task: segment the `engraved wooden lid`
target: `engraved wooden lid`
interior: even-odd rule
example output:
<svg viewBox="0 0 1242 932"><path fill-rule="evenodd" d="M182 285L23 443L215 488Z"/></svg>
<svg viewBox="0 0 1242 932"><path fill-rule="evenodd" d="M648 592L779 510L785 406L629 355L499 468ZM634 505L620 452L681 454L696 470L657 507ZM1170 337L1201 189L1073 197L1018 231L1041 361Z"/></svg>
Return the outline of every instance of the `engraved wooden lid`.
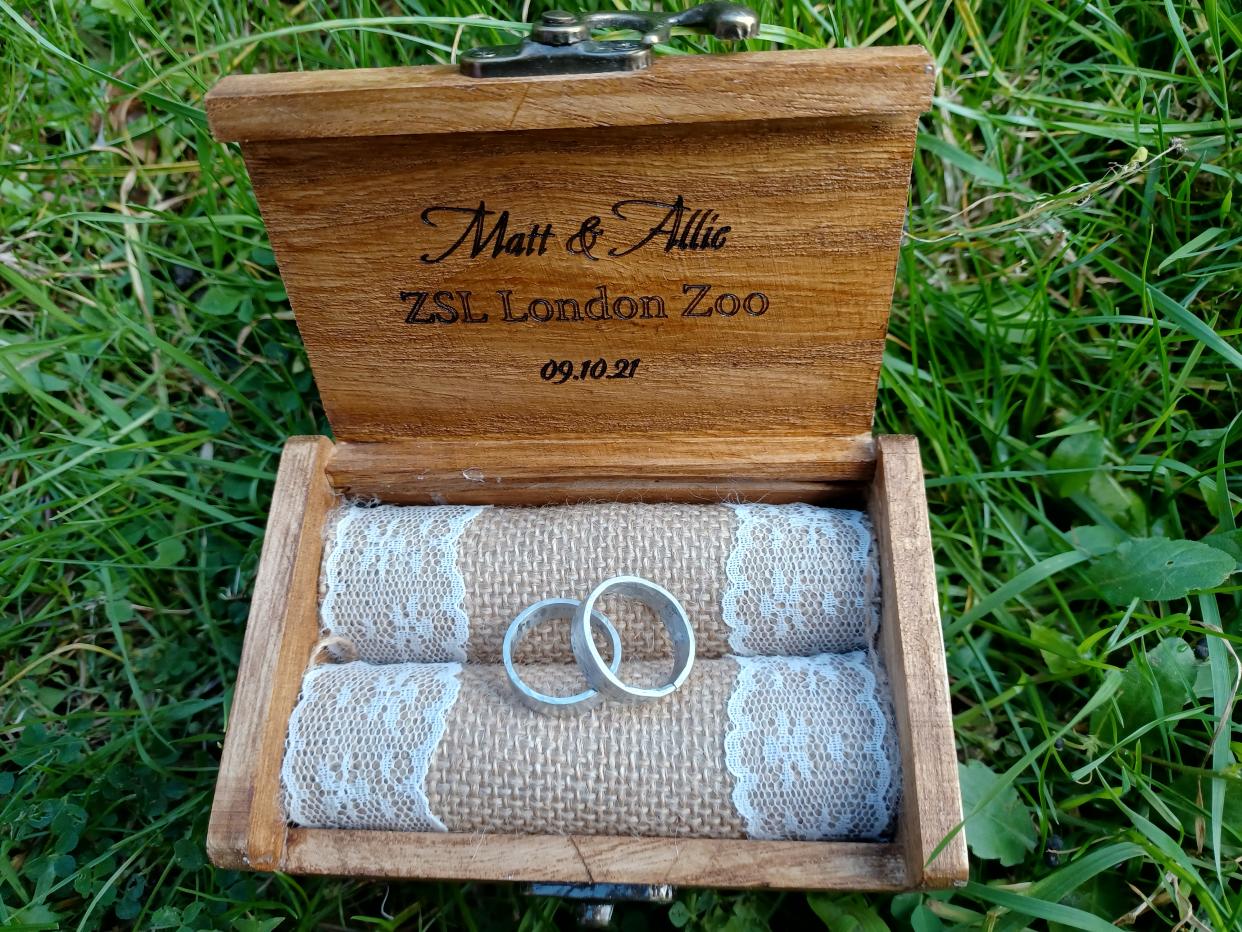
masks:
<svg viewBox="0 0 1242 932"><path fill-rule="evenodd" d="M933 66L921 47L663 57L644 72L589 76L474 79L443 66L228 77L207 98L208 117L218 139L239 140L336 438L355 442L547 442L573 465L601 450L633 442L661 457L692 449L709 459L749 447L796 459L821 442L852 445L866 454L906 203L917 116L929 103Z"/></svg>

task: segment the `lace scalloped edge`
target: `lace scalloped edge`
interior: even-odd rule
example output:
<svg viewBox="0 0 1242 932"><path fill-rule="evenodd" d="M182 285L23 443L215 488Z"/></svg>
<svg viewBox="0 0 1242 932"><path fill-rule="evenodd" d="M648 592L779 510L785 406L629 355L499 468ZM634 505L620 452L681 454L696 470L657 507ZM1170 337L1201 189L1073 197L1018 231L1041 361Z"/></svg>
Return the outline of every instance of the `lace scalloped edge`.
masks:
<svg viewBox="0 0 1242 932"><path fill-rule="evenodd" d="M736 656L771 656L756 637L756 620L765 622L758 630L776 630L787 636L789 605L798 602L787 578L779 575L786 566L782 560L770 559L761 562L771 575L765 581L747 578L744 567L752 552L762 546L754 540L755 531L762 527L775 537L800 527L809 530L817 538L837 543L837 530L848 527L854 535L853 545L843 545L840 549L861 572L864 603L855 607L865 618L863 632L867 644L874 644L880 621L879 591L874 534L868 517L864 512L846 509L826 508L800 503L780 506L744 503L724 503L735 512L738 523L733 544L726 562L726 587L721 603L723 620L730 630L728 641L730 649ZM762 619L744 617L739 604L754 591L769 593L767 601L782 608L769 610ZM822 549L815 551L815 563L802 566L794 576L799 579L815 578L824 560Z"/></svg>
<svg viewBox="0 0 1242 932"><path fill-rule="evenodd" d="M878 658L870 650L841 654L827 654L811 657L731 657L739 666L738 678L727 704L728 728L725 739L726 767L735 781L731 799L751 838L766 840L817 840L851 838L862 840L881 840L888 836L896 809L900 787L899 762L892 744L895 738L891 716L881 696L882 670L877 677ZM772 792L778 783L758 780L760 763L746 758L745 741L757 728L766 727L751 720L746 704L757 691L771 690L774 684L761 681L780 677L786 672L805 674L809 681L824 675L835 679L837 666L857 672L865 687L854 697L858 705L858 714L870 720L870 735L863 745L870 765L874 767L875 781L870 791L865 793L855 815L847 814L836 824L825 824L826 812L797 811L797 780L792 781L793 792L782 794ZM777 802L777 808L762 805L758 799L759 790ZM822 709L808 708L807 713L816 721L827 721ZM815 733L830 747L840 740L838 736ZM769 731L763 735L766 748L772 737ZM771 825L782 825L782 831L772 831ZM788 758L788 747L779 749ZM788 771L799 773L785 764ZM777 735L777 739L793 737Z"/></svg>
<svg viewBox="0 0 1242 932"><path fill-rule="evenodd" d="M417 539L419 546L410 556L417 554L424 563L435 562L441 575L448 581L447 595L432 608L451 620L452 634L438 645L443 656L426 658L432 661L466 661L466 647L470 634L469 618L464 607L466 587L459 565L458 543L463 532L478 514L491 506L402 506L417 509L426 516L425 525ZM322 597L319 608L321 634L326 636L338 633L336 619L336 601L343 596L350 577L358 571L351 565L349 574L341 572L344 550L339 544L351 524L369 509L364 505L348 504L338 508L336 517L325 528L326 542L321 577ZM415 637L419 624L391 619L407 642ZM367 631L358 633L370 644L378 639L374 618L367 616ZM446 531L433 536L428 529L432 521L443 518L449 514ZM408 644L401 647L408 654Z"/></svg>
<svg viewBox="0 0 1242 932"><path fill-rule="evenodd" d="M448 716L457 699L460 688L461 663L366 665L373 678L366 681L377 688L369 710L374 721L392 730L389 752L409 755L409 775L400 782L401 800L415 811L406 820L407 830L446 832L445 824L432 812L426 792L426 779L433 757L446 730ZM320 761L311 784L322 790L327 798L318 805L319 815L314 814L315 806L300 789L305 781L299 779L292 764L307 757L296 752L303 743L313 741L314 735L304 736L303 710L316 707L315 689L318 679L335 671L340 675L348 665L324 664L310 668L304 676L301 693L290 719L281 774L289 821L298 825L329 828L368 828L364 814L360 811L363 806L385 805L370 785L350 778L351 759L348 755L334 762ZM425 698L419 719L426 729L419 742L410 742L408 724L397 721L392 710L399 701L413 708ZM335 697L338 707L353 698L352 689L341 689ZM397 813L385 811L380 814L379 826L392 824ZM342 725L350 719L342 715Z"/></svg>

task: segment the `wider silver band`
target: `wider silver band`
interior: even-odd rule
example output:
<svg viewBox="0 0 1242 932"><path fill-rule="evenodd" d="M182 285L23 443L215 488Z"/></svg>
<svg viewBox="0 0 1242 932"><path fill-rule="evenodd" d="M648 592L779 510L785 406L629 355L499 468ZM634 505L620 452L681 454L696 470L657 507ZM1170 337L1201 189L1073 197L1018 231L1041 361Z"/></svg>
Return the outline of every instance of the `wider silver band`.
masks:
<svg viewBox="0 0 1242 932"><path fill-rule="evenodd" d="M639 702L661 699L671 694L685 682L693 665L695 650L695 637L686 612L674 596L661 586L639 577L619 576L605 581L596 587L575 611L570 631L571 644L575 658L588 682L603 695L620 701ZM655 611L668 632L673 643L674 663L670 680L662 686L652 688L632 686L622 681L616 674L617 665L606 666L591 636L588 620L593 616L595 603L605 594L614 594L640 601Z"/></svg>
<svg viewBox="0 0 1242 932"><path fill-rule="evenodd" d="M555 715L576 714L591 708L601 700L600 694L594 687L570 696L553 696L533 690L518 675L513 660L514 648L530 629L546 621L556 618L571 618L580 606L578 599L554 598L534 603L521 612L510 624L502 645L502 657L508 678L522 704L536 712ZM609 639L611 652L611 670L615 672L620 666L622 648L619 634L606 616L597 610L590 613L592 623L603 630ZM594 650L594 639L588 631L587 638Z"/></svg>

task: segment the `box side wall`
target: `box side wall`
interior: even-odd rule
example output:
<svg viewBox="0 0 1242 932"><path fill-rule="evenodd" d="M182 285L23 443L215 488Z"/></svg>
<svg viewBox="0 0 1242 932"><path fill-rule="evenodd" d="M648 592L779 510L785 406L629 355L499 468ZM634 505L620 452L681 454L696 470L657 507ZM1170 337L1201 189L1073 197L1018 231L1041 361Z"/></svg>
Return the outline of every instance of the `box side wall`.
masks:
<svg viewBox="0 0 1242 932"><path fill-rule="evenodd" d="M923 112L929 108L935 66L926 50L917 46L666 56L639 72L481 80L465 76L452 66L373 68L227 76L205 98L211 130L220 141L236 141L421 134L443 134L753 120L758 115L774 118L811 118Z"/></svg>
<svg viewBox="0 0 1242 932"><path fill-rule="evenodd" d="M317 589L324 517L335 497L324 473L332 444L323 437L293 437L287 442L280 462L237 677L208 830L207 849L213 864L234 869L277 870L283 860L286 825L278 780L285 735L311 649L318 637Z"/></svg>
<svg viewBox="0 0 1242 932"><path fill-rule="evenodd" d="M896 842L904 852L911 887L938 888L966 882L968 870L956 754L923 472L917 441L912 437L885 436L877 438L876 474L870 490L869 507L879 545L882 589L881 650L891 684L903 767L903 791Z"/></svg>
<svg viewBox="0 0 1242 932"><path fill-rule="evenodd" d="M372 832L334 830L290 829L286 872L427 880L648 884L724 888L899 891L908 887L902 853L893 845L861 843L785 842L598 836L539 836Z"/></svg>

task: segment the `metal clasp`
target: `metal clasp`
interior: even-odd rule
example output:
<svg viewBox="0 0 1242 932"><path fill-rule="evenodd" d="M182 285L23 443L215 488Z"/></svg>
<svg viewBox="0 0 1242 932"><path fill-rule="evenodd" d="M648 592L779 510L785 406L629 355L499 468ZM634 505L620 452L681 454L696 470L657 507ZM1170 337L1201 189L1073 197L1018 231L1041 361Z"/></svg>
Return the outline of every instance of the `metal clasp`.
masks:
<svg viewBox="0 0 1242 932"><path fill-rule="evenodd" d="M625 901L664 904L672 903L676 892L671 885L663 884L649 885L601 883L588 884L556 883L534 883L527 886L525 892L531 896L549 896L571 900L577 904L577 920L581 928L605 929L610 927L616 903Z"/></svg>
<svg viewBox="0 0 1242 932"><path fill-rule="evenodd" d="M760 25L757 14L746 5L716 0L677 13L665 14L644 12L606 11L577 14L559 10L545 12L528 37L515 45L480 47L463 53L460 60L461 73L477 78L569 74L642 70L650 65L652 45L668 42L673 27L683 27L724 40L733 41L757 37ZM640 39L593 40L592 31L606 29L632 30L640 33Z"/></svg>

